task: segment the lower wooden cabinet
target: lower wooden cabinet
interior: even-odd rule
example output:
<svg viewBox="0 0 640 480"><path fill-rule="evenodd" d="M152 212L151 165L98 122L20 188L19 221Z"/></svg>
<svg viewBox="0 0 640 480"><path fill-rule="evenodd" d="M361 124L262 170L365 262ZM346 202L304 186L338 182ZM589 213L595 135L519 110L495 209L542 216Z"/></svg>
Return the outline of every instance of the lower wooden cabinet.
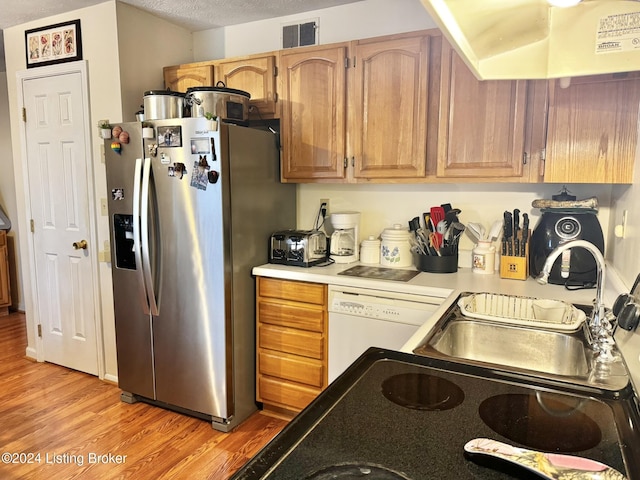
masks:
<svg viewBox="0 0 640 480"><path fill-rule="evenodd" d="M11 304L8 256L7 238L6 231L0 229L0 316L8 315L8 308Z"/></svg>
<svg viewBox="0 0 640 480"><path fill-rule="evenodd" d="M304 409L328 384L327 364L327 285L259 277L257 284L257 401L262 402L265 410L292 415Z"/></svg>

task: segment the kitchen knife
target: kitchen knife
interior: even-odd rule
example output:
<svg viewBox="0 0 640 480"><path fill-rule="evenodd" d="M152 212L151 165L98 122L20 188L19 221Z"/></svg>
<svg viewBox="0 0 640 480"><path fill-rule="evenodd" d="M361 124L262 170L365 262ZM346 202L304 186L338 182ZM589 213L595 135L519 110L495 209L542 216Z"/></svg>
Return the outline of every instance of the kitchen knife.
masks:
<svg viewBox="0 0 640 480"><path fill-rule="evenodd" d="M520 256L520 238L518 232L519 230L520 210L516 208L513 212L513 236L514 250L513 254L516 256Z"/></svg>
<svg viewBox="0 0 640 480"><path fill-rule="evenodd" d="M526 256L526 246L528 241L529 233L529 217L527 213L523 214L522 238L520 249L520 256Z"/></svg>
<svg viewBox="0 0 640 480"><path fill-rule="evenodd" d="M506 242L506 255L513 256L513 246L512 239L513 231L512 214L508 211L504 211L504 239Z"/></svg>

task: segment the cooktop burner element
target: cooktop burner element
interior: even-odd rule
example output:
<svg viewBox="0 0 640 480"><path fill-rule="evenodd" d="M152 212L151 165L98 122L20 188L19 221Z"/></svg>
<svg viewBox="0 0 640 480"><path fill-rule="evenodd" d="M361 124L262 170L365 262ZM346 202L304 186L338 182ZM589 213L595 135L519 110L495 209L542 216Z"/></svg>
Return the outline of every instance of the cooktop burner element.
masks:
<svg viewBox="0 0 640 480"><path fill-rule="evenodd" d="M390 401L406 408L427 411L441 411L451 409L461 404L464 399L464 392L454 383L441 377L420 373L405 373L389 377L382 382L382 394Z"/></svg>
<svg viewBox="0 0 640 480"><path fill-rule="evenodd" d="M606 418L607 407L599 402L585 398L578 399L557 394L535 392L535 394L501 394L486 399L478 406L479 414L484 423L497 433L513 441L537 450L552 452L578 452L595 448L602 441L602 431L591 415L598 416L595 418Z"/></svg>
<svg viewBox="0 0 640 480"><path fill-rule="evenodd" d="M304 477L308 480L355 480L359 479L374 480L412 480L408 477L378 465L360 464L346 464L324 468L308 477Z"/></svg>

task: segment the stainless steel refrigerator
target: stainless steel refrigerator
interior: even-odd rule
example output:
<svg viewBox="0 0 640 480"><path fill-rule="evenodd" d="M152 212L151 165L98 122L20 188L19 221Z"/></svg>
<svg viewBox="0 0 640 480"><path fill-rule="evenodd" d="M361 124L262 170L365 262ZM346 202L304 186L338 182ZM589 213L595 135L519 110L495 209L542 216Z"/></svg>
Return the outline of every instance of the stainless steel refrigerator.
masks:
<svg viewBox="0 0 640 480"><path fill-rule="evenodd" d="M279 183L279 154L273 133L222 123L212 132L209 122L202 118L183 118L146 122L152 126L143 130L141 122L120 124L129 139L128 144L114 138L104 141L111 242L111 252L119 385L123 392L120 399L129 402L140 400L210 420L215 429L228 432L255 410L255 281L251 275L251 267L267 262L268 240L272 232L296 225L295 186Z"/></svg>

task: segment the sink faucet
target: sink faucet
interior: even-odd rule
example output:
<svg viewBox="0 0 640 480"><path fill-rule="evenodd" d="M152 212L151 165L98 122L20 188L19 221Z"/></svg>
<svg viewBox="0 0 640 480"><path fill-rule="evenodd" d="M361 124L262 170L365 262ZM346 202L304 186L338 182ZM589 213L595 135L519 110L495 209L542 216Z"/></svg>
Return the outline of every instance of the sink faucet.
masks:
<svg viewBox="0 0 640 480"><path fill-rule="evenodd" d="M594 348L598 351L598 361L608 361L612 359L612 350L614 342L611 333L611 326L610 322L612 315L607 315L604 303L603 296L605 277L605 261L603 256L599 249L592 243L584 240L574 240L562 244L555 248L548 256L539 275L536 280L541 284L547 284L549 275L555 261L562 252L572 248L583 248L589 251L595 259L597 271L596 290L596 297L593 309L588 324L590 332L594 338Z"/></svg>

